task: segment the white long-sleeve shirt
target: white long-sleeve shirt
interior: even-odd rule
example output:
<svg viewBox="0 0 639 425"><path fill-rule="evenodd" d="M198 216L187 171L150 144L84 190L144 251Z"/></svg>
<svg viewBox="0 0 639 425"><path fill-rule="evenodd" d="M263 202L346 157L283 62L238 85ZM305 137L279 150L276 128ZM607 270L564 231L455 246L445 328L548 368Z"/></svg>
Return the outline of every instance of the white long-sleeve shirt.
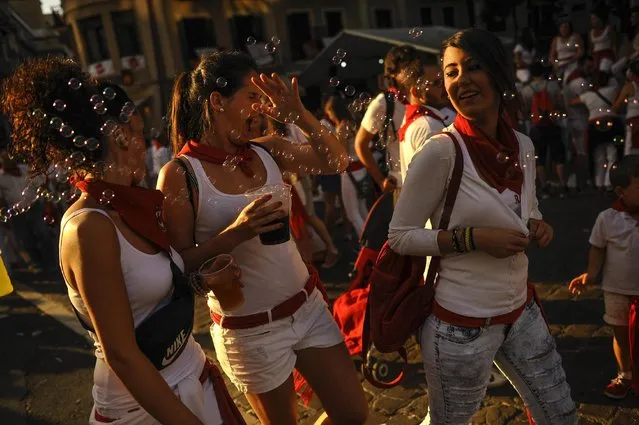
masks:
<svg viewBox="0 0 639 425"><path fill-rule="evenodd" d="M475 251L467 254L445 254L442 259L435 299L443 307L456 313L472 317L490 317L511 312L525 303L528 272L528 259L524 252L504 259L497 259L481 251ZM440 252L436 237L439 231L425 228L429 218L435 223L440 222L447 188L449 184L455 159L454 146L448 135L434 135L412 159L390 226L389 242L392 249L403 255L426 256L439 256ZM524 181L521 192L521 217L507 203L506 197L484 181L477 172L461 137L452 125L444 129L457 137L464 155L464 169L459 190L448 229L459 227L490 227L516 230L528 235L528 222L530 218L541 219L535 189L535 157L533 144L527 136L516 132L520 148L519 162L522 166Z"/></svg>

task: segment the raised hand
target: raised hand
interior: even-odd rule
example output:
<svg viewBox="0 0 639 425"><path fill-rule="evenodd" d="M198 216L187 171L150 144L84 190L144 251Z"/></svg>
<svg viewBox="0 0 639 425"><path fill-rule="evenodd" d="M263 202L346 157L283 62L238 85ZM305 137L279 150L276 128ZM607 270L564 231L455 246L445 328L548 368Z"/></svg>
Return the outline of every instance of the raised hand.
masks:
<svg viewBox="0 0 639 425"><path fill-rule="evenodd" d="M299 95L299 87L297 78L292 78L290 90L288 87L276 73L272 73L270 77L265 74L260 74L259 77L252 77L251 82L269 99L270 103L253 103L252 107L255 111L259 112L280 122L295 122L305 111Z"/></svg>

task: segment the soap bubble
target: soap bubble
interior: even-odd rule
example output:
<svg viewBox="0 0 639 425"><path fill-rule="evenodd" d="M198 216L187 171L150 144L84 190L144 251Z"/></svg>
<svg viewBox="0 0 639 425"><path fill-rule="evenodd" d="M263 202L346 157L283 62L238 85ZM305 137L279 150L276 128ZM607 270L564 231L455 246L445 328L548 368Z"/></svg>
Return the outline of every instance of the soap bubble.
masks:
<svg viewBox="0 0 639 425"><path fill-rule="evenodd" d="M416 39L422 36L423 32L424 31L417 27L413 28L412 27L409 31L409 35L413 38Z"/></svg>
<svg viewBox="0 0 639 425"><path fill-rule="evenodd" d="M331 60L332 63L336 65L338 65L340 64L342 60L336 55L334 55Z"/></svg>
<svg viewBox="0 0 639 425"><path fill-rule="evenodd" d="M65 110L67 106L65 102L64 101L60 99L56 99L53 103L53 108L58 111L61 112L62 112Z"/></svg>
<svg viewBox="0 0 639 425"><path fill-rule="evenodd" d="M512 100L516 98L516 94L513 91L509 90L505 90L502 96L505 100Z"/></svg>
<svg viewBox="0 0 639 425"><path fill-rule="evenodd" d="M63 124L63 120L58 117L53 117L50 121L49 123L51 127L55 130L60 130Z"/></svg>
<svg viewBox="0 0 639 425"><path fill-rule="evenodd" d="M298 112L294 111L293 111L288 114L287 119L289 123L294 123L298 121L300 117L300 115Z"/></svg>
<svg viewBox="0 0 639 425"><path fill-rule="evenodd" d="M347 51L344 49L340 49L342 48L336 50L336 56L341 59L344 59L347 54Z"/></svg>
<svg viewBox="0 0 639 425"><path fill-rule="evenodd" d="M503 164L507 163L510 159L509 155L505 152L499 152L496 157L497 162Z"/></svg>
<svg viewBox="0 0 639 425"><path fill-rule="evenodd" d="M43 111L41 109L35 108L31 113L32 116L37 120L42 120L46 118L47 116L47 114Z"/></svg>
<svg viewBox="0 0 639 425"><path fill-rule="evenodd" d="M102 96L95 94L90 97L90 104L95 106L96 104L104 102Z"/></svg>
<svg viewBox="0 0 639 425"><path fill-rule="evenodd" d="M51 226L55 223L55 219L52 215L48 214L45 214L43 218L44 222L48 225Z"/></svg>
<svg viewBox="0 0 639 425"><path fill-rule="evenodd" d="M112 100L116 97L116 93L114 89L111 87L106 87L105 89L104 87L103 93L102 93L105 99L106 98L108 100Z"/></svg>
<svg viewBox="0 0 639 425"><path fill-rule="evenodd" d="M85 141L86 148L90 151L93 151L97 150L100 144L99 140L96 138L91 137Z"/></svg>
<svg viewBox="0 0 639 425"><path fill-rule="evenodd" d="M247 45L251 46L255 45L257 41L255 37L251 36L249 36L248 38L247 36L246 43Z"/></svg>
<svg viewBox="0 0 639 425"><path fill-rule="evenodd" d="M74 132L74 131L71 126L67 124L63 124L60 129L60 133L63 137L68 138L73 136Z"/></svg>
<svg viewBox="0 0 639 425"><path fill-rule="evenodd" d="M222 88L226 87L228 83L226 79L223 77L218 77L216 80L216 85L221 88Z"/></svg>
<svg viewBox="0 0 639 425"><path fill-rule="evenodd" d="M107 110L105 105L104 102L99 102L93 106L95 112L99 115L103 115L106 113L106 109Z"/></svg>
<svg viewBox="0 0 639 425"><path fill-rule="evenodd" d="M347 96L352 96L355 94L356 90L354 86L350 85L345 87L344 91Z"/></svg>
<svg viewBox="0 0 639 425"><path fill-rule="evenodd" d="M79 79L75 78L71 78L68 82L68 86L73 90L77 90L81 88L82 87L82 83Z"/></svg>
<svg viewBox="0 0 639 425"><path fill-rule="evenodd" d="M337 87L339 86L341 82L339 78L335 77L331 77L329 80L329 85L332 87Z"/></svg>
<svg viewBox="0 0 639 425"><path fill-rule="evenodd" d="M100 130L102 134L106 136L110 136L117 127L117 125L114 121L109 119L101 126Z"/></svg>
<svg viewBox="0 0 639 425"><path fill-rule="evenodd" d="M276 36L272 36L270 40L275 46L278 46L281 42L281 40Z"/></svg>
<svg viewBox="0 0 639 425"><path fill-rule="evenodd" d="M277 48L276 44L275 44L272 42L267 42L264 47L266 51L270 54L274 54L276 52Z"/></svg>
<svg viewBox="0 0 639 425"><path fill-rule="evenodd" d="M80 135L77 136L73 138L73 143L75 147L81 148L85 146L86 142L86 138Z"/></svg>
<svg viewBox="0 0 639 425"><path fill-rule="evenodd" d="M359 99L362 103L367 104L371 101L371 95L367 92L363 92L359 94Z"/></svg>

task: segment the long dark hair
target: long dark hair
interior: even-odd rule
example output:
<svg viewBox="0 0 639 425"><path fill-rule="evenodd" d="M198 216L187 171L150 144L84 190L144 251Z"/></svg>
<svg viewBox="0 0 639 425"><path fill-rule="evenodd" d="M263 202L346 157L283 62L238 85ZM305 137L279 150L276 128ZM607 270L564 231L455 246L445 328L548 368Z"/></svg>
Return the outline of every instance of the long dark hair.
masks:
<svg viewBox="0 0 639 425"><path fill-rule="evenodd" d="M174 153L179 152L187 140L200 140L212 119L209 98L212 92L217 92L224 97L230 97L243 87L246 76L252 71L256 70L257 66L253 58L244 53L237 51L222 51L204 55L199 64L194 70L180 74L175 82L169 116L169 133Z"/></svg>
<svg viewBox="0 0 639 425"><path fill-rule="evenodd" d="M443 57L445 50L450 47L457 48L464 51L475 59L489 76L494 88L501 96L501 107L512 114L520 112L521 103L516 86L516 80L511 56L506 51L500 39L492 33L486 30L475 28L470 28L455 33L442 43L440 55Z"/></svg>
<svg viewBox="0 0 639 425"><path fill-rule="evenodd" d="M331 110L336 117L341 121L351 121L355 120L348 108L346 101L339 96L335 95L331 95L327 100L325 104L325 110L327 109Z"/></svg>

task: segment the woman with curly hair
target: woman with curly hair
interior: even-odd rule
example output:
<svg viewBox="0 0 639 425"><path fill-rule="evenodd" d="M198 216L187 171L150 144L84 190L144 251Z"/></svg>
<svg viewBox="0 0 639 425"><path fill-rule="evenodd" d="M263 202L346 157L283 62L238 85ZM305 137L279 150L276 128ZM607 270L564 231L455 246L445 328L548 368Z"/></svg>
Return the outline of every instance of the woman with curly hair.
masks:
<svg viewBox="0 0 639 425"><path fill-rule="evenodd" d="M124 91L118 86L99 82L86 74L71 60L59 58L37 59L22 65L4 82L0 106L12 125L12 136L9 148L13 155L31 166L34 175L47 177L47 171L53 163L59 180L69 174L83 195L73 201L61 221L60 242L60 266L71 302L80 321L95 341L96 355L93 392L94 404L89 421L93 425L104 423L135 425L177 424L202 425L243 424L243 420L220 382L220 374L207 360L203 351L191 336L194 307L193 295L182 272L183 260L169 245L162 219L163 194L139 186L145 175L145 149L142 120ZM74 198L72 189L62 194L66 200Z"/></svg>

